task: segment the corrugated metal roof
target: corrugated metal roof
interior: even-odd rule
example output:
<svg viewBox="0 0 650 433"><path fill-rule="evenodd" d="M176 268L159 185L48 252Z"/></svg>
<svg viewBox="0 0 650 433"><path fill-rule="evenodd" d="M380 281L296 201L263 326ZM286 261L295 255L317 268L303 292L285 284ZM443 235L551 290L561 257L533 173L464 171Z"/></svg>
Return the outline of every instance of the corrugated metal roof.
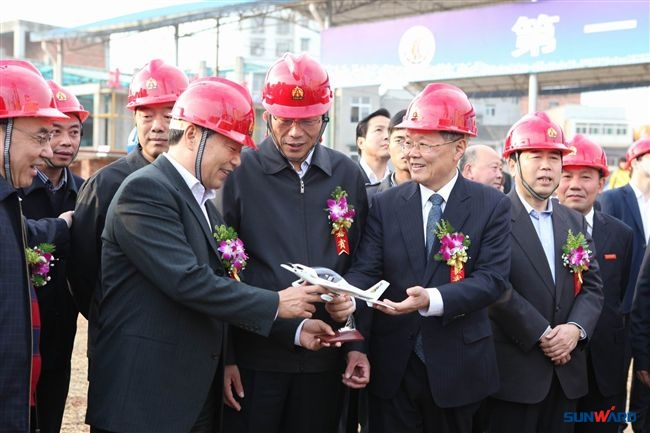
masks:
<svg viewBox="0 0 650 433"><path fill-rule="evenodd" d="M271 2L252 0L213 0L177 5L154 9L108 19L72 28L61 28L43 32L31 33L30 37L32 42L84 37L106 37L112 34L133 31L145 31L180 24L187 22L218 18L234 12L240 12L244 16L255 16L269 11L290 2L290 0L275 0Z"/></svg>

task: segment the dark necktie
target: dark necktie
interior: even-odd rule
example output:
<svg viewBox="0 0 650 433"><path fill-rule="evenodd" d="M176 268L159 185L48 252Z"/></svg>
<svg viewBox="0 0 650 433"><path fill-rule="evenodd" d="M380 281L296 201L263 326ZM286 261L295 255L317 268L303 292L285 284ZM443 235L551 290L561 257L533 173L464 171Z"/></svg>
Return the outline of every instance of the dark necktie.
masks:
<svg viewBox="0 0 650 433"><path fill-rule="evenodd" d="M441 206L444 200L439 194L433 194L428 200L433 204L429 212L427 220L426 237L426 251L427 263L431 258L434 241L436 237L435 233L436 227L442 216L442 208ZM421 331L419 330L416 336L415 343L414 352L423 363L426 363L425 358L422 339Z"/></svg>
<svg viewBox="0 0 650 433"><path fill-rule="evenodd" d="M429 212L427 220L426 233L426 242L427 260L429 259L432 253L432 248L436 237L435 233L436 227L441 218L442 214L442 208L441 206L444 200L439 194L433 194L428 200L433 204Z"/></svg>

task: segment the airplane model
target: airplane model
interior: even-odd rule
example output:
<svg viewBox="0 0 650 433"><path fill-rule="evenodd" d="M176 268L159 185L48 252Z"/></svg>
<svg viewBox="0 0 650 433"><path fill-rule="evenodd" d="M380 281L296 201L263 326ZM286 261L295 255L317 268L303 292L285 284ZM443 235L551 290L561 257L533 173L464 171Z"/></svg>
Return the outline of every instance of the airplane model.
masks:
<svg viewBox="0 0 650 433"><path fill-rule="evenodd" d="M345 294L362 300L366 302L368 306L376 304L392 309L393 307L379 300L379 298L390 284L384 280L380 281L367 290L362 290L350 284L337 273L331 269L319 267L312 268L301 264L288 263L280 265L300 278L293 282L293 286L306 282L313 285L319 285L329 290L335 294ZM327 302L333 299L332 295L324 294L320 297Z"/></svg>

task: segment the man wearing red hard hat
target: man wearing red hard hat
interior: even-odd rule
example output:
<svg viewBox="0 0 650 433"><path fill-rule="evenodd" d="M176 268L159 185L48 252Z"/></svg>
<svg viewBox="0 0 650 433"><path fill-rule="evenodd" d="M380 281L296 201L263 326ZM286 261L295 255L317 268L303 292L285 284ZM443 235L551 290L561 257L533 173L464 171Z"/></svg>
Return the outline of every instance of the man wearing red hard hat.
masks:
<svg viewBox="0 0 650 433"><path fill-rule="evenodd" d="M51 90L38 70L29 62L17 60L0 60L0 138L2 145L0 156L0 283L0 351L2 358L0 372L0 431L23 432L34 431L38 426L35 416L35 392L41 368L41 360L39 352L40 314L26 255L26 251L32 238L32 230L27 230L17 189L29 187L37 173L37 167L44 165L45 160L53 156L50 141L52 137L52 122L68 117L56 108ZM67 232L68 225L62 221L52 228L58 232Z"/></svg>
<svg viewBox="0 0 650 433"><path fill-rule="evenodd" d="M588 392L586 353L583 347L592 336L603 304L602 284L593 252L593 245L583 215L550 199L559 185L562 172L562 159L572 151L566 146L563 130L542 111L523 117L512 126L506 137L503 157L508 159L510 172L514 178L514 188L508 195L512 203L510 242L512 247L510 276L511 294L489 308L495 337L500 381L499 390L487 401L488 433L573 432L574 423L565 421L565 413L575 413L577 400Z"/></svg>
<svg viewBox="0 0 650 433"><path fill-rule="evenodd" d="M309 318L315 309L311 303L320 301L317 286L300 286L278 291L260 289L238 281L226 265L230 259L217 237L223 221L212 201L215 191L239 164L242 146L253 147L254 108L248 90L226 79L212 77L193 82L178 98L171 112L169 151L125 180L117 192L109 208L103 237L102 282L98 296L98 319L101 323L89 369L89 392L87 420L94 433L109 432L173 433L184 432L210 433L220 431L227 324L243 328L262 336L268 336L276 319ZM322 321L308 320L300 339L308 348L317 349L320 345L314 334L335 333Z"/></svg>
<svg viewBox="0 0 650 433"><path fill-rule="evenodd" d="M75 223L71 229L72 243L72 253L71 260L76 265L69 269L68 275L72 292L81 313L89 320L88 341L88 356L92 357L94 337L98 325L93 316L93 293L100 282L102 234L108 207L119 186L128 175L152 162L157 156L168 148L169 123L171 118L171 110L177 98L188 86L188 77L177 67L166 63L159 59L153 59L133 76L129 89L127 108L132 111L135 125L138 132L138 146L136 150L106 166L85 181L78 194L75 210Z"/></svg>
<svg viewBox="0 0 650 433"><path fill-rule="evenodd" d="M66 276L68 252L64 250L63 245L59 245L55 251L57 259L50 271L50 282L37 290L41 316L41 344L42 370L37 391L37 404L39 427L42 433L56 433L60 430L69 386L71 370L71 358L75 336L78 311L74 301L69 291ZM39 167L37 175L30 186L20 190L24 215L28 218L35 219L56 217L65 212L71 212L74 208L78 191L83 182L82 178L74 174L69 167L76 157L81 141L83 122L88 118L89 114L74 95L50 79L48 84L54 96L56 107L69 117L65 119L56 119L52 125L52 138L50 144L53 153L52 158L45 158L45 165Z"/></svg>
<svg viewBox="0 0 650 433"><path fill-rule="evenodd" d="M451 433L472 431L474 417L484 399L498 388L496 359L487 308L506 291L511 249L507 242L510 225L510 202L504 194L494 188L465 179L458 169L458 162L462 157L471 138L477 135L475 111L466 94L456 86L433 82L413 98L403 119L396 127L406 129L402 150L408 162L412 182L403 183L374 196L360 246L351 268L343 277L357 287L366 287L382 279L390 282L384 301L388 306L374 306L379 312L357 303L359 329L366 339L364 347L355 348L368 354L372 370L368 393L368 427L371 432Z"/></svg>
<svg viewBox="0 0 650 433"><path fill-rule="evenodd" d="M558 192L558 196L561 203L583 214L587 222L587 229L593 238L596 256L600 267L600 274L603 282L604 306L587 349L588 393L578 400L577 412L607 412L612 406L616 408L615 412L624 412L626 396L626 381L629 359L626 355L628 342L625 334L626 318L622 311L621 307L629 277L633 237L633 232L629 227L617 219L594 208L594 204L598 195L604 187L609 171L606 155L600 146L584 135L578 134L567 144L572 152L563 158L563 172ZM575 431L579 433L618 433L619 424L614 422L601 423L577 423Z"/></svg>
<svg viewBox="0 0 650 433"><path fill-rule="evenodd" d="M361 172L350 158L320 143L329 120L328 111L332 104L332 92L327 71L309 55L286 53L268 69L262 93L268 136L255 151L243 152L241 164L225 182L223 198L224 220L237 229L251 259L242 281L264 287L288 287L295 279L294 275L280 267L284 262L329 268L341 275L348 269L358 244L367 213L367 198ZM305 350L298 338L303 323L293 320L274 330L273 338L267 339L247 330L233 328L234 357L226 372L225 430L233 432L335 432L339 419L343 389L341 377L345 354L342 349L328 348L316 352ZM367 381L367 363L365 359L349 359L343 382L348 386L363 387ZM333 230L334 217L328 204L336 201L354 208L354 215L349 217L345 232ZM315 317L326 321L337 328L343 327L348 314L341 314L342 323L336 323L322 306L318 306ZM351 300L343 295L341 305L351 306ZM334 231L344 236L335 238Z"/></svg>

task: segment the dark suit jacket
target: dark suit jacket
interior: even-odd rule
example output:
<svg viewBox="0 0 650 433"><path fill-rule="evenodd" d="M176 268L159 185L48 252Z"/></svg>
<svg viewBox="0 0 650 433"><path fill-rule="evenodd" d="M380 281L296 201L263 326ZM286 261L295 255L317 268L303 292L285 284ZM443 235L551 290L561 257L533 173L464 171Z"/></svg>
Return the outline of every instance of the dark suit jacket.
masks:
<svg viewBox="0 0 650 433"><path fill-rule="evenodd" d="M646 247L646 239L637 200L632 188L629 184L622 187L606 191L598 198L603 212L612 216L622 221L629 226L633 230L634 234L632 246L632 261L629 278L622 307L625 314L630 313L634 296L634 291L640 267Z"/></svg>
<svg viewBox="0 0 650 433"><path fill-rule="evenodd" d="M102 282L98 294L98 332L95 355L90 362L87 422L95 427L115 432L160 433L188 432L196 420L214 380L222 380L221 359L224 343L225 321L265 336L269 333L278 307L278 294L227 279L212 233L214 225L223 222L213 204L207 201L210 226L183 179L166 157L160 157L154 163L130 175L118 190L109 208L102 238Z"/></svg>
<svg viewBox="0 0 650 433"><path fill-rule="evenodd" d="M622 310L622 301L628 282L630 269L633 232L629 227L615 218L596 210L594 214L593 237L596 255L600 269L600 275L603 283L604 303L602 311L589 345L590 361L594 370L597 388L603 396L608 397L624 391L626 374L625 345L625 320Z"/></svg>
<svg viewBox="0 0 650 433"><path fill-rule="evenodd" d="M358 302L359 328L366 337L372 371L369 391L382 398L391 398L396 394L404 376L409 358L413 352L416 334L421 329L431 393L436 403L442 407L456 407L479 401L497 389L498 377L494 346L486 308L506 290L510 254L508 242L510 201L498 190L464 179L460 174L442 215L456 230L470 236L471 242L464 280L450 284L450 267L445 263L434 261L432 256L426 257L420 188L417 183L407 182L375 196L358 253L351 269L344 277L354 286L366 288L383 278L391 283L383 297L399 302L406 297L405 290L411 286L438 287L444 303L444 314L440 317L424 317L417 313L393 317L368 308ZM438 252L440 242L436 240L433 249Z"/></svg>
<svg viewBox="0 0 650 433"><path fill-rule="evenodd" d="M43 369L48 370L64 368L69 368L76 330L78 311L69 289L66 277L66 269L72 265L69 259L69 247L54 241L56 249L54 254L57 259L49 274L51 280L44 286L37 288L37 293L41 318L41 336L40 341ZM67 167L67 183L56 193L63 195L59 206L55 207L50 198L47 186L39 176L35 177L30 187L18 190L22 200L23 214L28 218L32 219L55 218L63 212L74 209L78 188L83 184L83 179L73 174ZM38 243L30 239L30 247Z"/></svg>
<svg viewBox="0 0 650 433"><path fill-rule="evenodd" d="M632 317L631 334L632 350L635 361L635 370L641 370L650 371L650 250L647 248L639 274L636 289L636 296L631 316Z"/></svg>
<svg viewBox="0 0 650 433"><path fill-rule="evenodd" d="M588 270L583 273L583 285L580 293L574 297L574 276L562 262L562 248L566 241L569 228L575 234L582 231L591 245L591 237L587 235L586 223L582 215L554 201L552 217L555 247L555 284L552 277L542 245L528 214L514 188L508 195L512 203L512 228L510 239L512 247L510 283L514 289L490 308L496 344L501 386L495 397L502 400L527 404L539 403L545 398L549 391L553 374L557 374L564 393L572 400L587 393L587 376L585 342L581 342L571 354L571 361L563 366L555 367L538 346L538 341L548 326L552 327L569 322L575 322L585 330L588 338L592 336L603 304L602 285L596 260L591 260Z"/></svg>

